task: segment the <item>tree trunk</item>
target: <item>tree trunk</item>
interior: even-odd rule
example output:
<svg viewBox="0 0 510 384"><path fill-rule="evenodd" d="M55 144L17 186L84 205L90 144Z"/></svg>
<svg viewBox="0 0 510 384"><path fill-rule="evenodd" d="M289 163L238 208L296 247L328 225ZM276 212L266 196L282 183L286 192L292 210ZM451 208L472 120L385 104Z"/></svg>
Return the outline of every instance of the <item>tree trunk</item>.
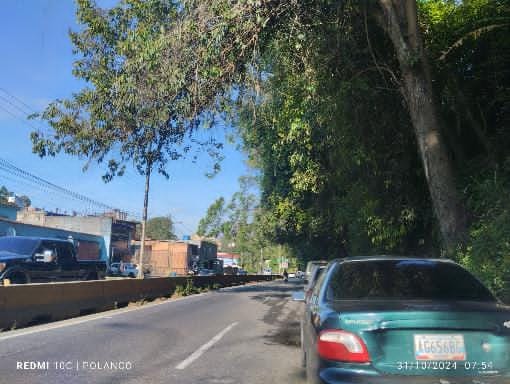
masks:
<svg viewBox="0 0 510 384"><path fill-rule="evenodd" d="M144 277L143 270L143 263L145 247L146 227L147 220L148 200L150 181L151 171L151 167L150 163L148 163L145 176L146 176L145 185L144 198L144 202L142 218L141 241L141 245L139 255L139 259L138 278L142 279Z"/></svg>
<svg viewBox="0 0 510 384"><path fill-rule="evenodd" d="M385 14L377 17L380 25L388 34L393 44L398 58L402 80L401 90L406 100L415 134L428 186L435 215L438 221L444 245L448 253L454 251L457 246L465 241L467 232L465 211L456 189L453 167L440 131L438 113L435 105L429 69L417 21L416 0L378 0Z"/></svg>

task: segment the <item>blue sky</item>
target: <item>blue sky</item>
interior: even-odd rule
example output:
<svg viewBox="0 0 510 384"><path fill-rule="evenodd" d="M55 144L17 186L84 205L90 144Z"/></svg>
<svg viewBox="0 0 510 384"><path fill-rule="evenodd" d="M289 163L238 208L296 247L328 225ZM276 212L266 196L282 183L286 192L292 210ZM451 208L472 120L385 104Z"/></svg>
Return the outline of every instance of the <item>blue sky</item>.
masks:
<svg viewBox="0 0 510 384"><path fill-rule="evenodd" d="M142 209L144 180L134 169L128 169L127 175L106 184L101 181L104 167L92 163L89 170L83 173L84 160L62 155L52 158L41 159L32 153L29 133L41 123L33 121L27 123L22 112L29 109L21 101L34 110L40 110L54 99L68 97L83 85L71 73L73 59L72 48L68 35L69 29L77 29L74 2L69 0L2 0L0 18L0 45L1 49L0 70L0 157L9 161L19 167L53 183L109 205L140 214ZM224 196L227 200L238 188L238 177L249 172L245 164L245 156L230 145L226 144L221 172L210 180L204 174L211 170L212 161L204 155L196 165L189 160L171 161L168 166L169 180L159 175L153 176L149 203L149 216L167 215L171 214L176 222L176 231L179 235L188 234L196 229L199 219L204 216L207 208L217 197ZM0 171L0 185L4 185L18 194L30 195L34 206L53 210L57 208L70 212L74 209L80 212L92 212L100 209L58 195L11 174ZM212 132L218 139L223 140L225 130L218 128ZM97 2L102 6L109 6L116 2L111 0Z"/></svg>

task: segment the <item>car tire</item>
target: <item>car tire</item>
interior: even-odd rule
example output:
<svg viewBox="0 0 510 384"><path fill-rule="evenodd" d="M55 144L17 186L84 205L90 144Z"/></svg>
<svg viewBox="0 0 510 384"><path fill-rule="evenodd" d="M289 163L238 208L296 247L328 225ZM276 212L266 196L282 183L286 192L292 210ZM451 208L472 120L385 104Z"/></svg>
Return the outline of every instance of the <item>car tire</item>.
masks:
<svg viewBox="0 0 510 384"><path fill-rule="evenodd" d="M136 277L135 274L131 273L130 272L129 277L134 278Z"/></svg>
<svg viewBox="0 0 510 384"><path fill-rule="evenodd" d="M91 272L87 275L86 279L87 281L94 280L98 280L98 276L97 272Z"/></svg>
<svg viewBox="0 0 510 384"><path fill-rule="evenodd" d="M12 285L13 284L25 284L30 283L30 279L27 274L21 271L17 271L8 275L7 279L9 279Z"/></svg>

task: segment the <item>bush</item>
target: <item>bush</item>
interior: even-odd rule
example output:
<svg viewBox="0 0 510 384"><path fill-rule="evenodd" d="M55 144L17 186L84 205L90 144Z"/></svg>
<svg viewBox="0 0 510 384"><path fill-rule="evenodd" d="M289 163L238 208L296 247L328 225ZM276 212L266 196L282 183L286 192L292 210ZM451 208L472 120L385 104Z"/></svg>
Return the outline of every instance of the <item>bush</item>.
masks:
<svg viewBox="0 0 510 384"><path fill-rule="evenodd" d="M176 286L176 288L174 294L177 296L185 296L192 295L198 293L202 292L201 291L200 289L194 286L193 279L187 279L186 283L187 284L183 286L181 285Z"/></svg>
<svg viewBox="0 0 510 384"><path fill-rule="evenodd" d="M468 247L457 252L457 261L464 266L482 280L498 297L507 302L510 300L510 205L508 199L510 188L510 176L504 172L498 175L495 171L472 179L468 187L468 206L473 215L473 220L470 227Z"/></svg>

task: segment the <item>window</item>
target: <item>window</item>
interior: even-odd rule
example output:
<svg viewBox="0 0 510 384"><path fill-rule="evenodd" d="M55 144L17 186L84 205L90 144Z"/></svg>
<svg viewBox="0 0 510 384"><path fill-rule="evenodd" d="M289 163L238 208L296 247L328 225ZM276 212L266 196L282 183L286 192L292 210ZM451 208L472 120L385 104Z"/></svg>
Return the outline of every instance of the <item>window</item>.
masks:
<svg viewBox="0 0 510 384"><path fill-rule="evenodd" d="M58 262L62 265L66 265L73 264L74 262L74 249L72 244L71 243L63 242L58 242L56 243Z"/></svg>
<svg viewBox="0 0 510 384"><path fill-rule="evenodd" d="M494 296L475 278L468 272L459 266L451 263L423 260L383 260L357 261L340 264L334 272L329 282L328 299L334 300L351 299L410 299L495 301Z"/></svg>

